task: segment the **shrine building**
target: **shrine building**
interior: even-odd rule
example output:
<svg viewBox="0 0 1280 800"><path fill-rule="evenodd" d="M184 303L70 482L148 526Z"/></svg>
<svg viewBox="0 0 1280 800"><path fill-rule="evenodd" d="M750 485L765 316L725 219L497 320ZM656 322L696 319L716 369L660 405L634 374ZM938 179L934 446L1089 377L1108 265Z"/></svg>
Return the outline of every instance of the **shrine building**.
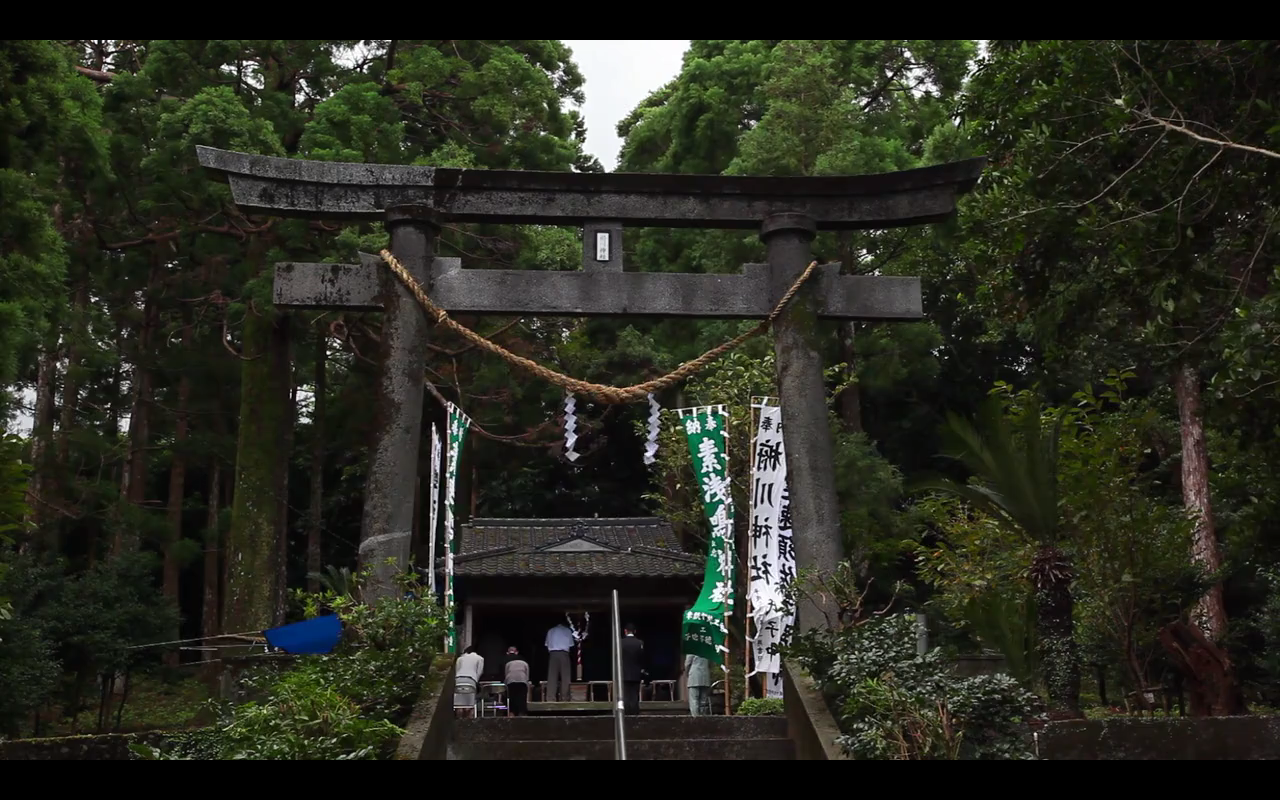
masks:
<svg viewBox="0 0 1280 800"><path fill-rule="evenodd" d="M645 644L650 681L659 681L658 694L679 699L679 688L662 686L661 681L675 681L681 669L681 626L683 613L695 603L703 580L705 557L685 551L670 523L657 517L617 519L506 519L477 518L459 527L454 567L454 591L460 651L472 644L485 659L485 680L501 680L506 648L514 645L531 666L535 699L541 700L539 688L548 676L549 657L544 643L548 629L565 621L580 629L589 613L579 675L577 648L571 651L574 698L600 697L611 677L611 591L618 589L622 625L633 623ZM444 558L437 559L437 586L444 587Z"/></svg>

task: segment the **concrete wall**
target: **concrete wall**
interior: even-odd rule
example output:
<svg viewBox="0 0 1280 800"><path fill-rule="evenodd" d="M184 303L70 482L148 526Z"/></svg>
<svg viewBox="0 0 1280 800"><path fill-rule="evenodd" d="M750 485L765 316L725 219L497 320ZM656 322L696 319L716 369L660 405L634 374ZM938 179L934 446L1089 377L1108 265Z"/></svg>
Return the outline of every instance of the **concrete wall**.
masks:
<svg viewBox="0 0 1280 800"><path fill-rule="evenodd" d="M131 760L129 745L135 743L157 747L172 732L148 732L150 733L93 735L17 740L0 742L0 760L34 760L38 761L57 760Z"/></svg>
<svg viewBox="0 0 1280 800"><path fill-rule="evenodd" d="M1046 760L1280 760L1280 716L1244 716L1211 718L1156 718L1120 717L1101 720L1066 721L1049 723L1039 733L1039 755Z"/></svg>
<svg viewBox="0 0 1280 800"><path fill-rule="evenodd" d="M795 744L795 760L850 760L835 742L840 733L838 726L815 682L802 668L782 662L784 701L788 736Z"/></svg>
<svg viewBox="0 0 1280 800"><path fill-rule="evenodd" d="M954 660L954 672L960 677L975 677L988 675L1007 674L1007 661L1005 657L1000 655L959 655Z"/></svg>
<svg viewBox="0 0 1280 800"><path fill-rule="evenodd" d="M454 717L453 706L455 679L455 655L443 654L435 659L426 684L405 728L406 733L402 736L395 756L395 760L445 760L449 741L452 735Z"/></svg>

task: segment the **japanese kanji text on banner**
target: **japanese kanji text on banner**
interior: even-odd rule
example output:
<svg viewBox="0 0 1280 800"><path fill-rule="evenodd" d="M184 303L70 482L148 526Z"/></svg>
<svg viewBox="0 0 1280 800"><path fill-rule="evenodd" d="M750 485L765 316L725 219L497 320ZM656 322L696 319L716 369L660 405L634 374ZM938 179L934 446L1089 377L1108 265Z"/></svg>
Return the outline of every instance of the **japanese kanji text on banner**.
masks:
<svg viewBox="0 0 1280 800"><path fill-rule="evenodd" d="M445 610L449 623L446 645L448 653L457 653L457 636L454 603L454 558L457 548L455 537L455 502L460 453L470 426L470 419L452 403L448 403L448 443L445 512Z"/></svg>
<svg viewBox="0 0 1280 800"><path fill-rule="evenodd" d="M787 611L784 601L785 592L795 578L795 559L791 536L792 532L781 409L772 398L755 398L752 405L760 412L752 455L752 483L749 569L749 596L752 627L753 672L767 673L771 679L768 683L769 695L773 696L777 682L771 678L780 671L780 657L769 650L783 643L794 620L794 614Z"/></svg>
<svg viewBox="0 0 1280 800"><path fill-rule="evenodd" d="M436 550L441 462L441 443L438 427L433 424L431 430L430 473L429 483L430 487L429 508L428 563L429 589L433 602L436 598Z"/></svg>
<svg viewBox="0 0 1280 800"><path fill-rule="evenodd" d="M729 476L727 446L728 411L723 405L677 410L677 414L688 441L694 472L710 527L708 555L701 594L692 608L685 613L682 629L683 652L701 656L723 666L727 645L727 619L732 612L735 565L733 522L734 510Z"/></svg>

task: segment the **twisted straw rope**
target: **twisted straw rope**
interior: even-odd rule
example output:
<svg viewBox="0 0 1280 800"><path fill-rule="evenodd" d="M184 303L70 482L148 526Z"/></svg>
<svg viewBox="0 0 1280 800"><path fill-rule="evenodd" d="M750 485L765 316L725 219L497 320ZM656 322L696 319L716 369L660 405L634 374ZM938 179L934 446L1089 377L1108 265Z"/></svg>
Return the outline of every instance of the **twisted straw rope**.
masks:
<svg viewBox="0 0 1280 800"><path fill-rule="evenodd" d="M647 401L648 394L671 387L693 375L720 357L767 330L792 300L816 269L817 261L812 261L791 286L767 317L756 327L712 349L659 378L628 387L612 387L583 381L564 375L511 352L458 323L432 301L414 277L387 249L379 252L383 260L410 292L433 321L455 332L476 346L502 358L511 364L574 394L587 397L603 404L621 404Z"/></svg>

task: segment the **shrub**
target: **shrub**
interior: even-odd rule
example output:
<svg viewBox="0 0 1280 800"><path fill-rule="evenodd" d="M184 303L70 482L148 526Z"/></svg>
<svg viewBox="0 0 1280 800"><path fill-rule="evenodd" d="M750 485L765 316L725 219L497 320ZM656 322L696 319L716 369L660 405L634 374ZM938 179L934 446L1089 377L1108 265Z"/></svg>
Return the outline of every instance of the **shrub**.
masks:
<svg viewBox="0 0 1280 800"><path fill-rule="evenodd" d="M1276 685L1280 685L1280 569L1273 569L1265 574L1269 589L1266 601L1256 614L1255 623L1264 640L1264 645L1261 658L1262 665L1270 681Z"/></svg>
<svg viewBox="0 0 1280 800"><path fill-rule="evenodd" d="M771 697L763 698L746 698L738 708L737 714L747 716L784 716L784 706L782 698Z"/></svg>
<svg viewBox="0 0 1280 800"><path fill-rule="evenodd" d="M304 657L294 668L280 673L267 667L246 678L248 688L259 691L263 699L233 707L220 707L221 719L214 728L191 739L176 739L157 748L135 745L132 749L140 759L187 760L371 760L390 755L392 743L404 732L395 723L404 721L423 685L446 631L446 617L433 601L420 599L424 594L410 575L405 575L403 596L369 605L358 600L358 590L296 595L309 616L332 610L343 620L343 640L332 655Z"/></svg>
<svg viewBox="0 0 1280 800"><path fill-rule="evenodd" d="M821 685L839 720L842 734L837 743L852 757L862 759L927 760L1033 759L1027 734L1034 698L1007 675L959 677L940 649L917 655L915 620L910 614L875 617L837 630L816 629L796 636L786 655L807 669Z"/></svg>

